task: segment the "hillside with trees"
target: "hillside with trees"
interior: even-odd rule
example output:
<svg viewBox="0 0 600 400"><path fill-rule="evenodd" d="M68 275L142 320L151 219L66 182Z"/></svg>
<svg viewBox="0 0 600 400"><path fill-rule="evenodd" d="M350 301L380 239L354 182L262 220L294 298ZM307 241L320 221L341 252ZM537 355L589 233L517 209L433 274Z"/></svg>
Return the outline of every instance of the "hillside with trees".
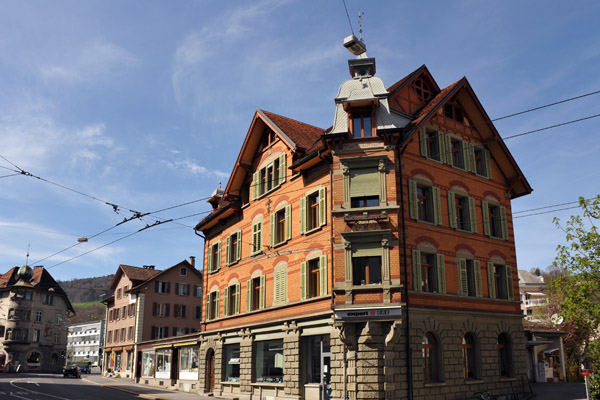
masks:
<svg viewBox="0 0 600 400"><path fill-rule="evenodd" d="M59 284L67 294L77 314L69 319L69 324L83 323L105 319L105 306L100 301L113 294L109 287L114 275L106 275L108 276L90 278L74 279L67 281L58 281Z"/></svg>

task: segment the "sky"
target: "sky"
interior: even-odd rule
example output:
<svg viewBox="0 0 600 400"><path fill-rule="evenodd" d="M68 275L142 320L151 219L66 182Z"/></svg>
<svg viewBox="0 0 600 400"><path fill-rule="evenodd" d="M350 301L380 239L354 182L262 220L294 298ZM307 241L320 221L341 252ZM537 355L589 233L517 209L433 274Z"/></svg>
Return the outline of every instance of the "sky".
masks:
<svg viewBox="0 0 600 400"><path fill-rule="evenodd" d="M352 32L342 0L173 1L131 0L18 1L2 0L0 16L0 271L25 264L44 265L57 280L112 275L120 264L166 268L194 255L201 264L204 241L191 229L211 208L205 200L220 184L224 188L257 107L326 129L334 123L334 98L341 83L349 78L347 60L353 57L341 44ZM574 4L556 1L372 1L345 0L353 29L359 36L358 11L364 12L362 29L369 56L377 59L377 74L388 87L425 63L441 88L466 76L491 119L600 90L600 2L583 0ZM534 210L598 195L599 117L506 140L507 146L535 191L512 202L518 269L544 268L553 263L557 245L564 242L564 234L551 222L579 212L575 204ZM600 114L600 93L537 111L494 122L498 132L505 137ZM116 225L138 212L143 213L168 209ZM175 221L138 230L169 218ZM17 167L29 173L10 176ZM78 237L89 237L87 243L78 243Z"/></svg>

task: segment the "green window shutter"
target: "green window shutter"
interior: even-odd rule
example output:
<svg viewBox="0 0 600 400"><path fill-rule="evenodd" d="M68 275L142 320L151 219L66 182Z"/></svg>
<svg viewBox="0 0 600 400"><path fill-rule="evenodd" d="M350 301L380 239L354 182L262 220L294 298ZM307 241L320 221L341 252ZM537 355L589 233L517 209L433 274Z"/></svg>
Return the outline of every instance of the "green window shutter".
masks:
<svg viewBox="0 0 600 400"><path fill-rule="evenodd" d="M240 296L241 292L241 284L239 283L238 282L235 286L236 295L235 300L236 300L235 309L235 313L238 314L240 313L240 306L241 300Z"/></svg>
<svg viewBox="0 0 600 400"><path fill-rule="evenodd" d="M247 297L246 312L247 312L251 311L252 299L252 279L248 279L250 280L247 280Z"/></svg>
<svg viewBox="0 0 600 400"><path fill-rule="evenodd" d="M301 266L300 289L301 291L301 300L305 300L307 296L306 295L307 284L306 280L307 270L307 263L302 261Z"/></svg>
<svg viewBox="0 0 600 400"><path fill-rule="evenodd" d="M242 241L242 233L240 229L237 234L237 241L238 245L237 248L236 261L242 260L241 259Z"/></svg>
<svg viewBox="0 0 600 400"><path fill-rule="evenodd" d="M323 188L319 189L319 226L324 226L326 223L327 210L326 207L326 188Z"/></svg>
<svg viewBox="0 0 600 400"><path fill-rule="evenodd" d="M422 156L427 157L427 141L426 130L424 126L420 131L419 138L419 142L420 152Z"/></svg>
<svg viewBox="0 0 600 400"><path fill-rule="evenodd" d="M350 170L350 197L375 196L379 196L380 191L379 178L379 172L377 167L371 167L367 168L354 168Z"/></svg>
<svg viewBox="0 0 600 400"><path fill-rule="evenodd" d="M477 228L476 207L476 203L474 198L470 197L468 199L469 209L470 225L470 229L471 233L477 233Z"/></svg>
<svg viewBox="0 0 600 400"><path fill-rule="evenodd" d="M304 234L306 231L306 211L307 197L306 196L300 198L300 234Z"/></svg>
<svg viewBox="0 0 600 400"><path fill-rule="evenodd" d="M512 269L509 265L505 265L506 272L505 274L506 278L506 282L508 298L510 300L514 300L514 292L512 274Z"/></svg>
<svg viewBox="0 0 600 400"><path fill-rule="evenodd" d="M412 250L413 280L413 290L418 291L422 291L422 286L421 281L422 283L421 270L421 255L420 251L416 250Z"/></svg>
<svg viewBox="0 0 600 400"><path fill-rule="evenodd" d="M438 292L441 293L446 293L446 287L445 264L445 258L443 254L436 254L436 266L437 272L438 288Z"/></svg>
<svg viewBox="0 0 600 400"><path fill-rule="evenodd" d="M207 320L207 321L212 319L212 317L210 314L210 293L206 295L206 301L205 316L205 320Z"/></svg>
<svg viewBox="0 0 600 400"><path fill-rule="evenodd" d="M467 172L472 170L471 163L471 158L469 152L469 145L466 141L462 141L462 148L464 164L464 168Z"/></svg>
<svg viewBox="0 0 600 400"><path fill-rule="evenodd" d="M229 265L230 263L231 258L232 260L231 253L231 235L227 237L226 242L226 263L224 264Z"/></svg>
<svg viewBox="0 0 600 400"><path fill-rule="evenodd" d="M507 220L506 208L502 206L499 207L500 211L500 217L502 233L502 237L505 241L506 240L508 239L508 235Z"/></svg>
<svg viewBox="0 0 600 400"><path fill-rule="evenodd" d="M417 182L413 180L409 180L409 215L411 219L413 219L417 220L418 218L418 207L417 186Z"/></svg>
<svg viewBox="0 0 600 400"><path fill-rule="evenodd" d="M221 254L222 254L221 251L222 245L221 247L221 242L220 240L217 244L217 260L214 260L215 268L213 268L213 272L220 270Z"/></svg>
<svg viewBox="0 0 600 400"><path fill-rule="evenodd" d="M273 247L275 243L275 213L272 213L270 216L270 247Z"/></svg>
<svg viewBox="0 0 600 400"><path fill-rule="evenodd" d="M449 226L452 228L456 229L457 227L456 214L456 207L455 196L454 192L449 191L447 192L448 200L449 222Z"/></svg>
<svg viewBox="0 0 600 400"><path fill-rule="evenodd" d="M445 155L445 136L442 132L438 131L436 132L437 136L437 144L439 159L440 162L445 163L446 158Z"/></svg>
<svg viewBox="0 0 600 400"><path fill-rule="evenodd" d="M286 236L286 240L290 240L292 235L292 205L287 205L285 211L285 227L286 233L285 231Z"/></svg>
<svg viewBox="0 0 600 400"><path fill-rule="evenodd" d="M445 162L449 165L454 165L454 161L453 157L452 146L451 136L448 134L443 134L442 138L444 139L444 146L442 156L442 160L446 159L445 160Z"/></svg>
<svg viewBox="0 0 600 400"><path fill-rule="evenodd" d="M220 312L220 290L218 290L214 293L216 293L216 301L215 314L215 318L219 318Z"/></svg>
<svg viewBox="0 0 600 400"><path fill-rule="evenodd" d="M492 175L491 166L490 154L488 150L486 149L484 149L484 153L486 169L486 177L490 179L491 179Z"/></svg>
<svg viewBox="0 0 600 400"><path fill-rule="evenodd" d="M463 296L467 296L468 294L468 283L467 270L466 259L462 258L458 258L459 278L459 294Z"/></svg>
<svg viewBox="0 0 600 400"><path fill-rule="evenodd" d="M286 179L287 170L286 167L286 155L285 153L279 156L279 180L278 185L281 185Z"/></svg>
<svg viewBox="0 0 600 400"><path fill-rule="evenodd" d="M435 222L438 226L442 224L442 210L441 203L440 188L435 186L432 187L433 199L434 212L435 218Z"/></svg>
<svg viewBox="0 0 600 400"><path fill-rule="evenodd" d="M224 290L224 316L228 316L229 306L229 292L230 288L228 287L227 286Z"/></svg>
<svg viewBox="0 0 600 400"><path fill-rule="evenodd" d="M266 291L265 287L266 279L265 275L261 275L260 278L260 309L264 309L265 308L266 298Z"/></svg>
<svg viewBox="0 0 600 400"><path fill-rule="evenodd" d="M322 255L321 257L320 255L319 266L320 289L320 295L322 296L327 295L328 291L327 276L327 257L326 255Z"/></svg>
<svg viewBox="0 0 600 400"><path fill-rule="evenodd" d="M210 274L213 270L213 256L212 258L213 253L212 249L215 244L214 244L208 248L208 257L207 266L207 270Z"/></svg>
<svg viewBox="0 0 600 400"><path fill-rule="evenodd" d="M487 262L488 287L489 297L492 298L496 298L495 288L494 275L494 264L491 262Z"/></svg>
<svg viewBox="0 0 600 400"><path fill-rule="evenodd" d="M252 191L252 200L256 200L259 196L258 192L259 188L259 172L255 172L252 176L252 181L251 185Z"/></svg>
<svg viewBox="0 0 600 400"><path fill-rule="evenodd" d="M489 236L490 236L490 230L489 209L489 203L486 201L482 200L482 207L483 227L484 235Z"/></svg>
<svg viewBox="0 0 600 400"><path fill-rule="evenodd" d="M474 146L471 142L468 146L468 151L467 156L469 160L469 172L476 173L476 169L475 152L475 148Z"/></svg>
<svg viewBox="0 0 600 400"><path fill-rule="evenodd" d="M482 296L482 286L481 267L480 262L479 260L475 260L474 259L473 264L475 279L475 284L476 294L477 298Z"/></svg>

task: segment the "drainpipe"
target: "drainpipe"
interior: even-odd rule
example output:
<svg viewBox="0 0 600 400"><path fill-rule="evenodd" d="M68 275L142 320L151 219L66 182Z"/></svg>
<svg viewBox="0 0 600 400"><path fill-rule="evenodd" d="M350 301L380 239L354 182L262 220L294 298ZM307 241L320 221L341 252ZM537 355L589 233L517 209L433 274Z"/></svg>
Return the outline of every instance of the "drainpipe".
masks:
<svg viewBox="0 0 600 400"><path fill-rule="evenodd" d="M407 359L407 389L408 400L413 400L413 378L412 351L410 341L410 326L409 309L408 280L407 246L406 241L405 209L404 192L402 169L402 163L400 145L396 145L399 165L400 183L400 193L402 236L403 253L404 281L405 313L405 328L406 344L405 348Z"/></svg>

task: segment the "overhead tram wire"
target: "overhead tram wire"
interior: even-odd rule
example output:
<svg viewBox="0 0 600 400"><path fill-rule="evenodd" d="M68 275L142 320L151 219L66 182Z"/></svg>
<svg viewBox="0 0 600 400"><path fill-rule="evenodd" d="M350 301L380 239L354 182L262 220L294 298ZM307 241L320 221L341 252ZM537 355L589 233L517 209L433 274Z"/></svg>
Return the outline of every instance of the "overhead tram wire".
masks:
<svg viewBox="0 0 600 400"><path fill-rule="evenodd" d="M575 123L578 122L591 119L593 118L600 117L600 114L596 114L594 115L570 121L563 123L550 126L534 130L522 133L509 136L503 138L503 140L507 140L518 137L550 129Z"/></svg>

